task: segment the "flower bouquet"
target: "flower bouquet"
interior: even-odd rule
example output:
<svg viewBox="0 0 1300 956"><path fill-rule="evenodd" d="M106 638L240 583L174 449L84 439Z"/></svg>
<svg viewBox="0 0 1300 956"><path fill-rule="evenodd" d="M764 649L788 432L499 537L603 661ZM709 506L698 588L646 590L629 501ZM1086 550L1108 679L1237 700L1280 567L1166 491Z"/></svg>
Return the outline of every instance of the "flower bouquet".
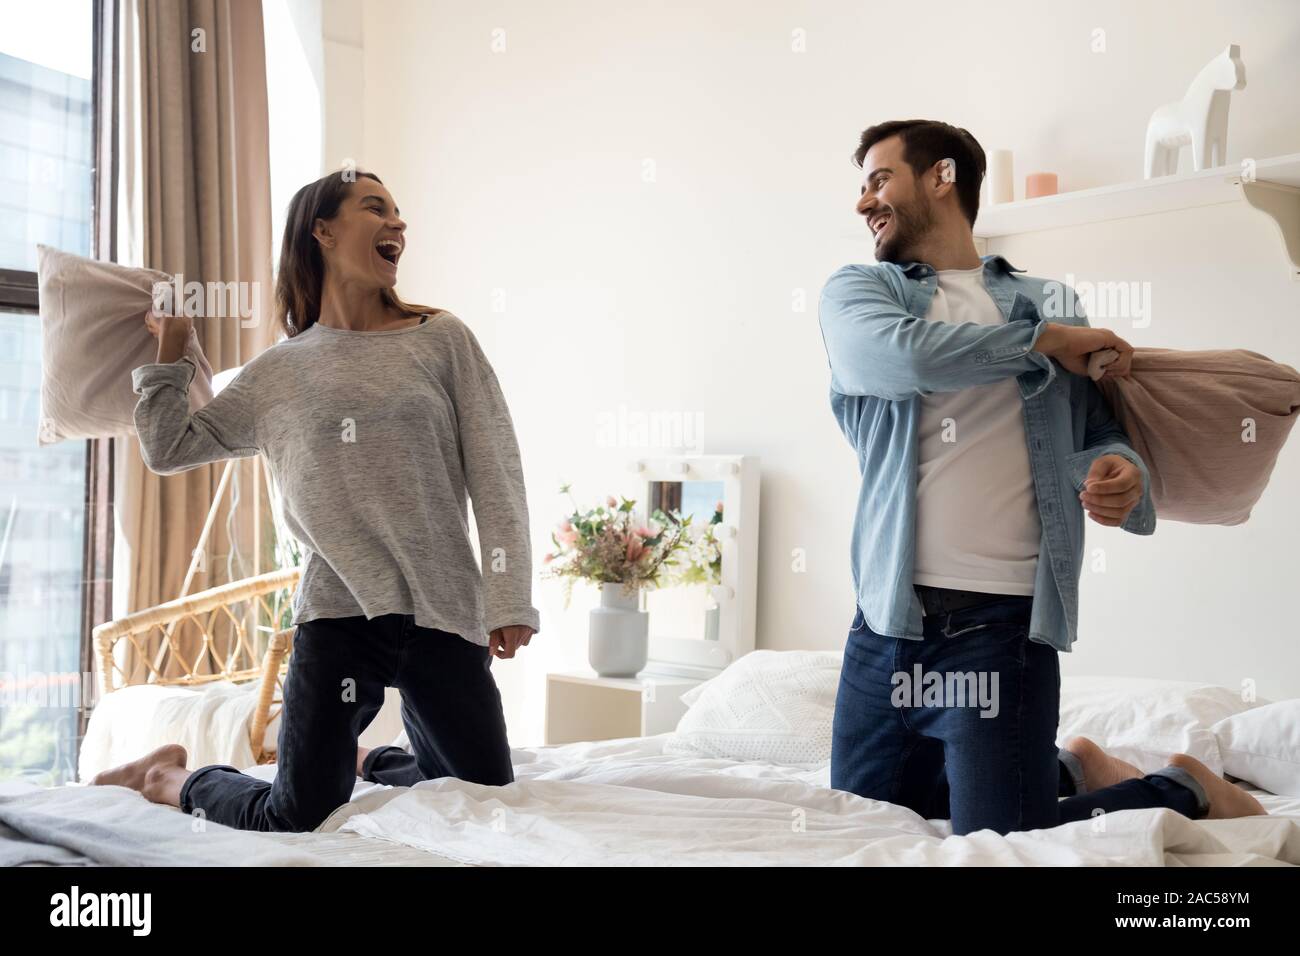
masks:
<svg viewBox="0 0 1300 956"><path fill-rule="evenodd" d="M646 519L637 513L633 499L608 497L603 504L582 511L573 499L568 484L560 488L573 502L573 512L552 531L553 551L545 555L543 576L565 580L565 607L569 606L574 582L581 579L599 584L602 604L591 612L588 660L600 676L633 677L648 660L648 615L637 607L640 589L663 586L687 544L690 519L656 510Z"/></svg>

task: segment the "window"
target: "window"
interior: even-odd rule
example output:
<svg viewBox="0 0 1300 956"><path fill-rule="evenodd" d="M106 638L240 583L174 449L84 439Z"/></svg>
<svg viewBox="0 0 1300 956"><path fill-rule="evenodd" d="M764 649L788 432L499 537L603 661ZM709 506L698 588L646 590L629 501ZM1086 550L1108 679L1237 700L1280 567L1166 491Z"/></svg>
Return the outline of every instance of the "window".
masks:
<svg viewBox="0 0 1300 956"><path fill-rule="evenodd" d="M24 775L41 784L58 784L75 779L80 695L86 443L72 440L44 447L37 445L41 371L41 328L35 312L36 244L42 243L87 256L91 250L93 170L92 74L93 0L44 0L7 9L0 39L0 778Z"/></svg>

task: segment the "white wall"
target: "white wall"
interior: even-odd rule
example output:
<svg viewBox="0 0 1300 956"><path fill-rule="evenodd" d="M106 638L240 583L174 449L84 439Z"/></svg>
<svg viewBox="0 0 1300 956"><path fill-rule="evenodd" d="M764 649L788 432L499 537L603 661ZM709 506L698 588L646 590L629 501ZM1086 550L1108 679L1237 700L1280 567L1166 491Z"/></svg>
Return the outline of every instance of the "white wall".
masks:
<svg viewBox="0 0 1300 956"><path fill-rule="evenodd" d="M324 116L323 172L338 168L357 156L364 140L364 111L363 6L361 0L321 0L324 68Z"/></svg>
<svg viewBox="0 0 1300 956"><path fill-rule="evenodd" d="M321 175L322 160L325 64L322 48L321 0L264 0L263 9L266 55L273 242L273 252L277 260L289 201L300 187Z"/></svg>
<svg viewBox="0 0 1300 956"><path fill-rule="evenodd" d="M680 412L704 416L704 451L756 453L763 464L758 646L769 648L841 647L854 607L847 548L858 479L854 457L827 407L828 370L814 311L820 284L837 266L871 255L852 210L861 175L848 160L865 125L918 115L965 125L985 146L1015 149L1017 170L1055 169L1067 190L1137 179L1147 116L1157 104L1180 97L1190 77L1229 42L1241 44L1249 86L1233 97L1228 159L1299 152L1300 8L1289 2L1090 3L1085 10L1032 2L934 3L921 8L856 2L615 5L593 2L383 2L362 6L364 140L356 157L390 184L410 225L401 288L406 298L455 310L477 331L507 393L519 433L539 560L564 506L555 489L570 480L581 498L636 490L622 467L633 450L600 447L595 426L603 412ZM1088 524L1088 547L1106 549L1108 571L1084 573L1079 645L1061 661L1066 673L1142 674L1229 684L1253 677L1264 696L1300 695L1300 652L1288 586L1300 513L1286 491L1300 475L1300 451L1291 445L1250 525L1230 530L1162 524L1153 539ZM1036 275L1152 281L1155 317L1144 330L1118 329L1136 345L1182 348L1244 347L1300 366L1300 283L1289 283L1271 223L1241 208L1217 208L1023 237L996 248ZM519 660L496 665L516 743L539 738L544 671L584 664L586 612L595 597L580 588L566 613L554 582L535 589L545 628ZM794 548L807 552L807 573L790 570ZM1097 27L1106 30L1106 52L1090 52Z"/></svg>

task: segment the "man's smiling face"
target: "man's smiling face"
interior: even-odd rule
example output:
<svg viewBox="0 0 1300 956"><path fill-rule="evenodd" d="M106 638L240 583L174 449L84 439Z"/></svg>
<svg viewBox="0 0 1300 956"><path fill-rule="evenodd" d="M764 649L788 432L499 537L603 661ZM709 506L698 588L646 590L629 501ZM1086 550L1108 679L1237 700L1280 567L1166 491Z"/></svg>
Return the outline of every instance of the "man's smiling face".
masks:
<svg viewBox="0 0 1300 956"><path fill-rule="evenodd" d="M868 227L875 239L875 257L878 262L910 262L918 243L934 223L934 213L928 197L919 186L911 167L904 158L904 145L900 136L891 136L873 145L866 154L862 164L865 174L856 211L865 218Z"/></svg>

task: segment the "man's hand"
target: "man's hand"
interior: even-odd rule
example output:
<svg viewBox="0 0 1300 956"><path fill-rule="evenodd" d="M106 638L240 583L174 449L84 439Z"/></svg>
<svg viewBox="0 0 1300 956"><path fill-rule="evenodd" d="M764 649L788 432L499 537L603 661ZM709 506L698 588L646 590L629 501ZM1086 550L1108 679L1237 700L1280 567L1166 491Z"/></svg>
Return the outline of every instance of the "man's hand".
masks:
<svg viewBox="0 0 1300 956"><path fill-rule="evenodd" d="M1046 323L1046 327L1039 336L1034 349L1056 360L1069 372L1084 376L1088 375L1088 363L1090 353L1108 348L1114 349L1121 354L1106 369L1106 378L1126 377L1129 373L1133 347L1109 329L1067 325L1058 323Z"/></svg>
<svg viewBox="0 0 1300 956"><path fill-rule="evenodd" d="M1143 478L1139 467L1123 456L1116 454L1101 455L1094 460L1084 484L1084 489L1080 494L1080 500L1092 519L1100 524L1120 527L1141 499L1143 490Z"/></svg>
<svg viewBox="0 0 1300 956"><path fill-rule="evenodd" d="M536 632L528 625L512 625L495 629L490 634L490 651L493 656L504 659L512 658L519 647L528 646L531 636Z"/></svg>

